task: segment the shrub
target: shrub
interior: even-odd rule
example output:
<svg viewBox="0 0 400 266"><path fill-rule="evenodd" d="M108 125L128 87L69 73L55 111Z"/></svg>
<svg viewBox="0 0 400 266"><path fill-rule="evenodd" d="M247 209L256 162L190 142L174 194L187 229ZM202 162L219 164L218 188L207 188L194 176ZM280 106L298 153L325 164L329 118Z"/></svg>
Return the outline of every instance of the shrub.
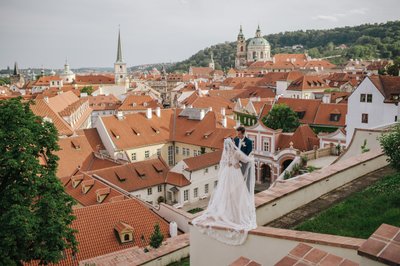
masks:
<svg viewBox="0 0 400 266"><path fill-rule="evenodd" d="M387 133L385 133L379 138L381 146L385 153L388 157L388 161L391 165L394 168L399 171L400 171L400 123L397 123L395 127L390 131Z"/></svg>

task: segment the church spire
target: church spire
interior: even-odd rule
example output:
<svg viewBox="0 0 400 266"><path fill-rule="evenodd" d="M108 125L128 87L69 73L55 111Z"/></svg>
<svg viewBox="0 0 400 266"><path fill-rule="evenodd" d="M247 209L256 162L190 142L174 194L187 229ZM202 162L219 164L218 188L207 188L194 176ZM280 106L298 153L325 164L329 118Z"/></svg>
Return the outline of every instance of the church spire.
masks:
<svg viewBox="0 0 400 266"><path fill-rule="evenodd" d="M120 30L119 28L118 37L118 44L117 53L117 57L116 62L123 62L122 59L122 52L121 45L120 34Z"/></svg>
<svg viewBox="0 0 400 266"><path fill-rule="evenodd" d="M240 25L240 30L238 35L238 39L240 39L244 38L243 32L242 29L242 25Z"/></svg>
<svg viewBox="0 0 400 266"><path fill-rule="evenodd" d="M261 32L259 24L256 32L256 37L261 37Z"/></svg>
<svg viewBox="0 0 400 266"><path fill-rule="evenodd" d="M17 62L15 62L14 67L13 75L15 76L19 75L19 71L18 67Z"/></svg>

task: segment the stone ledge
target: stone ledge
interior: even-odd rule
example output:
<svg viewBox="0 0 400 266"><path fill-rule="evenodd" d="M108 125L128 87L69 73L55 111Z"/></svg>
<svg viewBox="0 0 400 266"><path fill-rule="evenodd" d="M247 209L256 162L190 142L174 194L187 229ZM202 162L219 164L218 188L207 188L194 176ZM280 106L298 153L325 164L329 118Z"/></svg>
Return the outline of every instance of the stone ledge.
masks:
<svg viewBox="0 0 400 266"><path fill-rule="evenodd" d="M294 179L290 179L280 183L276 186L267 190L255 194L255 202L256 208L266 205L276 200L300 190L313 184L329 178L337 174L345 171L355 166L360 165L384 155L381 151L372 151L353 157L339 164L335 164L328 166L323 169L319 170L313 172L299 177Z"/></svg>
<svg viewBox="0 0 400 266"><path fill-rule="evenodd" d="M249 230L249 234L282 239L290 240L307 243L317 244L343 248L349 249L358 250L365 241L364 239L355 238L324 234L308 232L283 229L274 228L270 227L259 227L255 229L250 231Z"/></svg>

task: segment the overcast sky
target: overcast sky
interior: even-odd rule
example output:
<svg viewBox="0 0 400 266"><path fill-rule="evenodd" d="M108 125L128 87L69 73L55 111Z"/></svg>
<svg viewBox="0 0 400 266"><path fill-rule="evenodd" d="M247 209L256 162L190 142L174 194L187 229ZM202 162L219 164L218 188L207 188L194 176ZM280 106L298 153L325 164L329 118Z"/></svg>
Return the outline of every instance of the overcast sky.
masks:
<svg viewBox="0 0 400 266"><path fill-rule="evenodd" d="M130 66L148 63L171 62L183 60L205 47L226 41L235 41L241 23L246 38L253 37L258 23L265 34L304 29L326 29L341 26L400 20L400 0L394 0L338 0L332 1L310 0L154 0L44 0L37 1L27 0L0 0L0 68L11 67L16 60L21 68L40 67L59 69L63 67L66 57L72 68L91 66L98 67L112 67L116 57L118 25L120 25L124 61Z"/></svg>

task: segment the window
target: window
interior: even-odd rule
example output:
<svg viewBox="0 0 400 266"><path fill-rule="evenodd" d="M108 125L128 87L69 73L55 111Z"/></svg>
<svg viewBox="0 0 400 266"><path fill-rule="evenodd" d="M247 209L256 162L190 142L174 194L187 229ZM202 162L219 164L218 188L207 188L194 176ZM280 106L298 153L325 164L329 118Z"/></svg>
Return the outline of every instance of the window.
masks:
<svg viewBox="0 0 400 266"><path fill-rule="evenodd" d="M129 234L124 234L124 241L129 241L130 239Z"/></svg>
<svg viewBox="0 0 400 266"><path fill-rule="evenodd" d="M218 165L215 165L214 168L216 170L218 170Z"/></svg>
<svg viewBox="0 0 400 266"><path fill-rule="evenodd" d="M184 201L188 201L189 191L190 190L184 190Z"/></svg>
<svg viewBox="0 0 400 266"><path fill-rule="evenodd" d="M397 122L398 118L398 116L395 116L394 122Z"/></svg>
<svg viewBox="0 0 400 266"><path fill-rule="evenodd" d="M152 188L148 188L147 193L148 195L152 195Z"/></svg>
<svg viewBox="0 0 400 266"><path fill-rule="evenodd" d="M121 80L123 77L123 75L120 75Z"/></svg>
<svg viewBox="0 0 400 266"><path fill-rule="evenodd" d="M160 148L158 149L157 150L157 156L161 156L161 148Z"/></svg>
<svg viewBox="0 0 400 266"><path fill-rule="evenodd" d="M372 101L372 94L367 94L367 102L371 103Z"/></svg>
<svg viewBox="0 0 400 266"><path fill-rule="evenodd" d="M162 192L162 185L158 185L158 192Z"/></svg>
<svg viewBox="0 0 400 266"><path fill-rule="evenodd" d="M208 173L208 168L205 168L204 170L204 174Z"/></svg>
<svg viewBox="0 0 400 266"><path fill-rule="evenodd" d="M299 119L303 119L305 115L305 111L298 111L300 112L296 112Z"/></svg>
<svg viewBox="0 0 400 266"><path fill-rule="evenodd" d="M360 102L365 102L366 100L366 94L360 94Z"/></svg>
<svg viewBox="0 0 400 266"><path fill-rule="evenodd" d="M341 115L339 114L330 114L330 121L334 121L335 122L339 121Z"/></svg>
<svg viewBox="0 0 400 266"><path fill-rule="evenodd" d="M119 69L122 69L122 65L118 66L121 68Z"/></svg>
<svg viewBox="0 0 400 266"><path fill-rule="evenodd" d="M198 188L194 188L194 198L197 198L198 196Z"/></svg>
<svg viewBox="0 0 400 266"><path fill-rule="evenodd" d="M206 184L205 185L204 191L206 195L209 191L209 186L210 185Z"/></svg>
<svg viewBox="0 0 400 266"><path fill-rule="evenodd" d="M179 154L179 147L177 145L175 148L175 153L178 154Z"/></svg>
<svg viewBox="0 0 400 266"><path fill-rule="evenodd" d="M149 151L147 151L149 150L145 151L145 158L149 158Z"/></svg>
<svg viewBox="0 0 400 266"><path fill-rule="evenodd" d="M173 155L174 151L174 147L172 146L168 146L168 161L169 165L173 165L174 163L174 157Z"/></svg>
<svg viewBox="0 0 400 266"><path fill-rule="evenodd" d="M269 151L269 141L268 140L264 140L263 143L263 151Z"/></svg>
<svg viewBox="0 0 400 266"><path fill-rule="evenodd" d="M131 155L131 159L132 161L136 161L137 157L136 159L136 153L132 153Z"/></svg>
<svg viewBox="0 0 400 266"><path fill-rule="evenodd" d="M186 148L186 155L189 156L190 156L190 152L189 148Z"/></svg>
<svg viewBox="0 0 400 266"><path fill-rule="evenodd" d="M196 155L197 157L197 150L195 150L193 152L195 157Z"/></svg>
<svg viewBox="0 0 400 266"><path fill-rule="evenodd" d="M217 179L215 182L214 180L214 188L216 188L218 183Z"/></svg>
<svg viewBox="0 0 400 266"><path fill-rule="evenodd" d="M184 148L182 148L182 155L185 156L186 154L186 149Z"/></svg>
<svg viewBox="0 0 400 266"><path fill-rule="evenodd" d="M368 123L368 114L363 113L362 116L362 121L360 122L364 123Z"/></svg>

